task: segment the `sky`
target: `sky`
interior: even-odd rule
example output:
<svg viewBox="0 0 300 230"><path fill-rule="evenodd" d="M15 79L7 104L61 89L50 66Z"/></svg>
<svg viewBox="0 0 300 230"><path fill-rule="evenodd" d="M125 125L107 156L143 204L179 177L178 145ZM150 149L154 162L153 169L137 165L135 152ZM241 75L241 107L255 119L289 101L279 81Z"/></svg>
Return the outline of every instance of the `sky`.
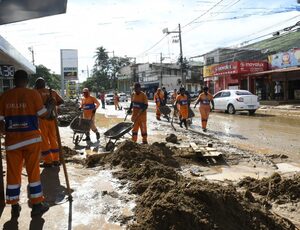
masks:
<svg viewBox="0 0 300 230"><path fill-rule="evenodd" d="M179 55L179 43L173 42L179 33L174 33L167 35L162 32L165 27L170 31L178 32L178 23L182 29L182 36L183 56L188 58L202 54L219 47L235 47L250 40L254 42L256 38L263 36L292 25L300 20L300 4L297 4L297 0L205 0L92 0L68 0L67 10L66 14L58 15L9 24L0 26L0 34L26 58L31 61L31 52L27 49L31 46L34 51L36 65L42 64L56 73L60 74L60 49L78 49L79 78L81 82L86 79L88 70L92 70L95 60L94 56L96 48L102 46L108 51L108 55L134 57L138 63L153 62L159 62L161 52L165 62L176 62Z"/></svg>

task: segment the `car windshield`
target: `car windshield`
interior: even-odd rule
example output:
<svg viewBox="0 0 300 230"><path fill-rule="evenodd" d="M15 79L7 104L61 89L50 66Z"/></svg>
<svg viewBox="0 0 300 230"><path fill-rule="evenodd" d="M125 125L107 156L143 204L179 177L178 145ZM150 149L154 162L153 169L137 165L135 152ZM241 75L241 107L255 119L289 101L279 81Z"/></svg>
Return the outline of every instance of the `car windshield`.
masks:
<svg viewBox="0 0 300 230"><path fill-rule="evenodd" d="M244 95L254 95L250 92L246 91L237 91L235 92L237 96L238 94L239 96Z"/></svg>
<svg viewBox="0 0 300 230"><path fill-rule="evenodd" d="M105 97L113 97L113 95L108 95Z"/></svg>

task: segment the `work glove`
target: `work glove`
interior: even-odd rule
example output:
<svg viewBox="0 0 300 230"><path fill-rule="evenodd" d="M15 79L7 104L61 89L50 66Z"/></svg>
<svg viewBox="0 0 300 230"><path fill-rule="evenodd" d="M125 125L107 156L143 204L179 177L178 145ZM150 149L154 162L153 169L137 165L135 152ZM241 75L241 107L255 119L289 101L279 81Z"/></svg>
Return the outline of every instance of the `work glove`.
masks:
<svg viewBox="0 0 300 230"><path fill-rule="evenodd" d="M132 112L132 110L127 110L127 114L130 115Z"/></svg>
<svg viewBox="0 0 300 230"><path fill-rule="evenodd" d="M194 105L194 110L196 107L196 105Z"/></svg>
<svg viewBox="0 0 300 230"><path fill-rule="evenodd" d="M79 111L81 111L83 109L79 107L78 110Z"/></svg>

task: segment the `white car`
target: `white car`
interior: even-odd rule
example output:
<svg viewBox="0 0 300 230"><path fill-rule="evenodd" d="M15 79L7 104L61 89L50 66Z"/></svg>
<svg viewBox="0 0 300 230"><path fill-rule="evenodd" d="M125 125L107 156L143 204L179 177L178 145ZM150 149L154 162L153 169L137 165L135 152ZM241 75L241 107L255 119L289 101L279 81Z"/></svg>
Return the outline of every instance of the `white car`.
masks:
<svg viewBox="0 0 300 230"><path fill-rule="evenodd" d="M126 94L124 93L120 93L118 94L120 102L128 102L128 98Z"/></svg>
<svg viewBox="0 0 300 230"><path fill-rule="evenodd" d="M112 104L114 104L114 94L106 94L105 97L105 102L107 105Z"/></svg>
<svg viewBox="0 0 300 230"><path fill-rule="evenodd" d="M220 91L214 95L214 105L215 103L214 109L217 110L222 110L229 113L229 114L233 114L237 111L248 111L251 115L255 113L255 112L259 107L259 105L258 96L254 95L250 92L246 90L224 90Z"/></svg>

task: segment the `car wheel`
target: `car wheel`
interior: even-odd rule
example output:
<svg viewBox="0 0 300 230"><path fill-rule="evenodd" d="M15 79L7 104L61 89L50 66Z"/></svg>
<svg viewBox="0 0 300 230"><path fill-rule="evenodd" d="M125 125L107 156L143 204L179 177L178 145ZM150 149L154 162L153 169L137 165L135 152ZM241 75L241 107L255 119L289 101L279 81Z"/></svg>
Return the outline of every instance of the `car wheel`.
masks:
<svg viewBox="0 0 300 230"><path fill-rule="evenodd" d="M254 115L256 111L257 110L249 110L249 115Z"/></svg>
<svg viewBox="0 0 300 230"><path fill-rule="evenodd" d="M236 111L233 105L231 104L229 104L227 108L229 114L235 114Z"/></svg>

